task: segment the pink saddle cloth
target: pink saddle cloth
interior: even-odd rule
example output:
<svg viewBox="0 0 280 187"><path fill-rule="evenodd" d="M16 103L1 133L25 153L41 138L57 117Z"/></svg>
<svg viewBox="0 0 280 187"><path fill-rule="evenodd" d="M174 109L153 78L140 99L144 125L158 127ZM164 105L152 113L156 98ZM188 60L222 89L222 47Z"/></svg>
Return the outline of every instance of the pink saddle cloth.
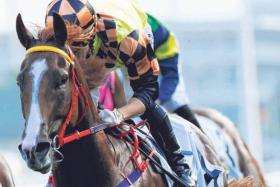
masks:
<svg viewBox="0 0 280 187"><path fill-rule="evenodd" d="M106 78L103 84L100 88L99 91L99 99L98 101L101 106L105 109L113 110L114 108L113 96L115 81L116 77L115 72L111 72Z"/></svg>

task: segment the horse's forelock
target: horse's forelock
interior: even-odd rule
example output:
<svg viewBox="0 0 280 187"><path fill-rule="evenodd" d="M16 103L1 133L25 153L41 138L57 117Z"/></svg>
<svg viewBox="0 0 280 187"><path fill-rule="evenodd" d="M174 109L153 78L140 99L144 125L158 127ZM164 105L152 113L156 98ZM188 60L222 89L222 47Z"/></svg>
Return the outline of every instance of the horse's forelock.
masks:
<svg viewBox="0 0 280 187"><path fill-rule="evenodd" d="M81 27L74 25L70 23L66 22L67 34L67 42L70 43L75 40L80 39L83 32L82 31ZM43 42L46 42L51 39L54 35L54 31L53 27L47 27L39 29L38 34L38 39Z"/></svg>
<svg viewBox="0 0 280 187"><path fill-rule="evenodd" d="M41 29L38 33L38 39L43 42L45 42L52 38L54 36L54 32L53 28L49 27L48 27Z"/></svg>

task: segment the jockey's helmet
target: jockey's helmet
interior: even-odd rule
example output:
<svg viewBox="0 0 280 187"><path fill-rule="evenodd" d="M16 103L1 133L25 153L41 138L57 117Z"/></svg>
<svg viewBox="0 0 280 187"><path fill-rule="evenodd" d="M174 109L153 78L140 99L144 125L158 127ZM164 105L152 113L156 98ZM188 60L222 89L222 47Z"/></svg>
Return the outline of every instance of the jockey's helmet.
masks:
<svg viewBox="0 0 280 187"><path fill-rule="evenodd" d="M88 36L93 34L95 29L96 23L96 19L97 17L94 9L90 3L86 0L53 0L48 6L46 15L45 20L46 27L51 26L52 26L53 22L53 13L57 13L67 22L76 26L80 27L82 30L84 35Z"/></svg>

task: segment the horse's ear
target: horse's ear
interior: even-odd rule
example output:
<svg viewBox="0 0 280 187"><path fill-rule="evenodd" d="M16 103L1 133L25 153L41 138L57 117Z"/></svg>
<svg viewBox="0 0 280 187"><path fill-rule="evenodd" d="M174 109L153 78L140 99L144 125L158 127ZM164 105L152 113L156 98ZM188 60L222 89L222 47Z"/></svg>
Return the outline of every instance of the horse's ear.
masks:
<svg viewBox="0 0 280 187"><path fill-rule="evenodd" d="M59 14L55 13L53 13L53 25L55 36L55 40L59 45L64 46L67 39L67 29L65 23L63 19Z"/></svg>
<svg viewBox="0 0 280 187"><path fill-rule="evenodd" d="M18 38L23 46L27 49L31 46L31 44L34 39L34 38L30 31L27 30L24 24L22 19L21 14L18 14L16 20L16 29Z"/></svg>

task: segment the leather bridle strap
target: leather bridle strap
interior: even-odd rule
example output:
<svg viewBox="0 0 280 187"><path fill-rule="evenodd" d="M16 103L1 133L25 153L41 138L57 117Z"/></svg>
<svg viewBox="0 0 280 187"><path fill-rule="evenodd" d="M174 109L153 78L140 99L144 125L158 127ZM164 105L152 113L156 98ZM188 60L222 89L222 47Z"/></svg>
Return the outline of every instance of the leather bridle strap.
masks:
<svg viewBox="0 0 280 187"><path fill-rule="evenodd" d="M82 138L90 135L94 135L99 132L108 128L112 127L112 123L102 123L96 126L92 127L89 128L89 129L81 131L76 131L76 132L65 137L64 136L63 143L64 145L73 141L78 140Z"/></svg>
<svg viewBox="0 0 280 187"><path fill-rule="evenodd" d="M59 146L60 147L67 143L70 143L69 138L65 137L65 132L68 125L69 125L73 115L73 112L75 108L77 105L79 96L81 96L83 98L84 106L84 112L83 110L81 117L80 115L80 119L77 120L76 124L80 123L80 122L83 118L84 117L86 108L89 106L88 99L83 86L80 82L79 84L76 74L75 70L72 66L71 68L72 82L73 88L74 86L74 91L71 105L66 118L64 122L60 128L57 135Z"/></svg>
<svg viewBox="0 0 280 187"><path fill-rule="evenodd" d="M60 147L64 145L64 137L67 126L69 125L73 115L73 112L76 106L77 106L79 94L79 89L77 84L76 83L76 78L74 68L71 69L72 80L72 84L74 88L74 91L71 105L66 118L64 122L60 128L57 135Z"/></svg>

